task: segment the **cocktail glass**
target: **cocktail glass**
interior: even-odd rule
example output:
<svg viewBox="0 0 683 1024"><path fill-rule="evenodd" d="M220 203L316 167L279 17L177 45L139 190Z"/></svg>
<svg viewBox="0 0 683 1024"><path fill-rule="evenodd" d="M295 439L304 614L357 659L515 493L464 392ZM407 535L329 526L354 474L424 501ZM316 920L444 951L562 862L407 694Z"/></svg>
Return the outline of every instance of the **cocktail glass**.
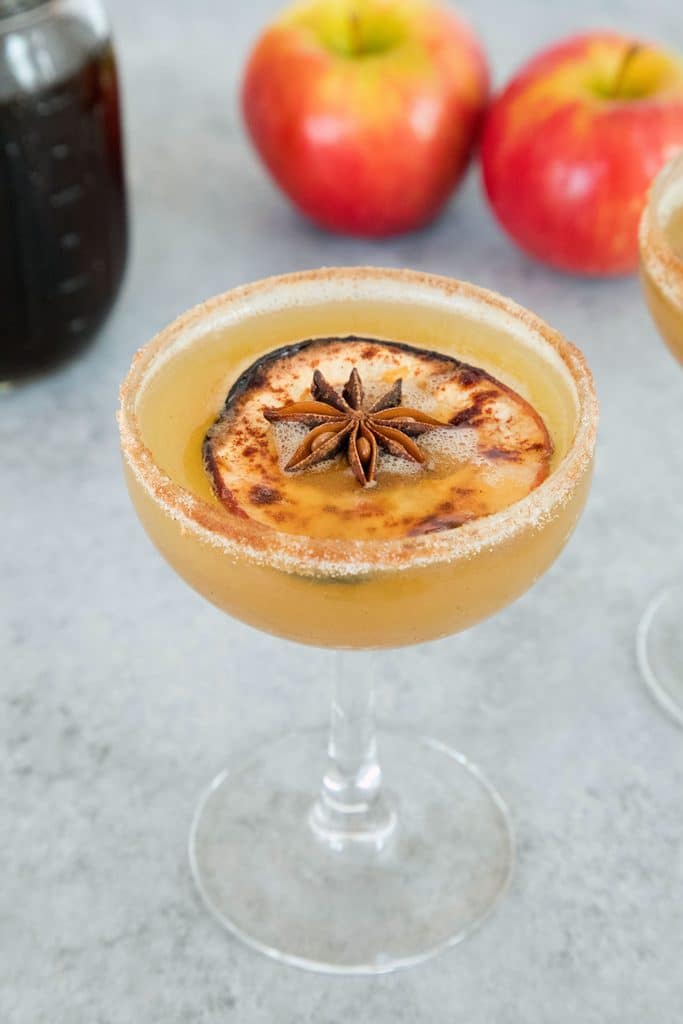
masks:
<svg viewBox="0 0 683 1024"><path fill-rule="evenodd" d="M678 361L683 364L683 151L664 167L653 183L640 225L641 280L648 307L660 334ZM645 611L637 632L637 650L639 663L645 680L656 699L679 723L683 725L683 580L668 586L654 597Z"/></svg>
<svg viewBox="0 0 683 1024"><path fill-rule="evenodd" d="M205 904L222 925L265 954L308 968L343 973L378 973L413 964L462 939L487 915L507 887L515 850L508 814L501 797L476 767L440 740L397 732L374 732L372 680L382 662L377 649L418 643L455 633L494 613L528 588L553 563L575 526L589 491L598 410L590 374L580 352L535 316L496 294L453 280L405 271L356 268L314 271L265 280L218 297L182 316L139 352L122 387L119 420L127 486L141 522L164 557L189 584L226 612L260 629L298 642L334 649L330 671L333 693L330 732L293 732L257 750L214 780L200 801L189 838L192 871ZM279 532L231 513L214 498L201 465L201 441L237 374L266 351L307 337L354 334L402 341L454 355L488 370L521 392L544 417L556 451L550 476L526 498L498 513L437 534L386 541L317 540Z"/></svg>

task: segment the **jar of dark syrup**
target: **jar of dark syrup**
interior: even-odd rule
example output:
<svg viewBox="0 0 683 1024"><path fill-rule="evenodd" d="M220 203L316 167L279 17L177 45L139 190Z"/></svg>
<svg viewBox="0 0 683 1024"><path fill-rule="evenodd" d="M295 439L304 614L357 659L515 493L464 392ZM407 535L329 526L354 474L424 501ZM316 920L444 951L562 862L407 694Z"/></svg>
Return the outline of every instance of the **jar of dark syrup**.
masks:
<svg viewBox="0 0 683 1024"><path fill-rule="evenodd" d="M46 370L77 351L91 339L113 303L123 275L127 237L126 211L117 74L108 24L100 0L0 0L0 381L11 381Z"/></svg>

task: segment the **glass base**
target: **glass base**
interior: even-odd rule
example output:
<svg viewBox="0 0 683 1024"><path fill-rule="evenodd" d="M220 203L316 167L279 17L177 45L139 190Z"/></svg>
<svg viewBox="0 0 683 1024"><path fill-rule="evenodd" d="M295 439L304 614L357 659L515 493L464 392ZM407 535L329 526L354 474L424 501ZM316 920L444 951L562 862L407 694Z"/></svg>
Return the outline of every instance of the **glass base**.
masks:
<svg viewBox="0 0 683 1024"><path fill-rule="evenodd" d="M310 969L345 974L376 974L414 965L461 940L489 914L507 887L514 859L514 842L506 807L498 794L474 766L462 756L434 739L380 731L379 749L385 786L384 799L395 813L376 844L350 839L340 843L322 838L314 826L316 790L326 764L326 730L289 735L256 751L247 761L218 776L200 801L190 835L190 857L193 874L204 902L220 923L243 941L273 958Z"/></svg>
<svg viewBox="0 0 683 1024"><path fill-rule="evenodd" d="M637 638L637 650L640 667L646 682L658 702L679 724L683 724L683 584L676 584L659 593L648 606L639 626Z"/></svg>

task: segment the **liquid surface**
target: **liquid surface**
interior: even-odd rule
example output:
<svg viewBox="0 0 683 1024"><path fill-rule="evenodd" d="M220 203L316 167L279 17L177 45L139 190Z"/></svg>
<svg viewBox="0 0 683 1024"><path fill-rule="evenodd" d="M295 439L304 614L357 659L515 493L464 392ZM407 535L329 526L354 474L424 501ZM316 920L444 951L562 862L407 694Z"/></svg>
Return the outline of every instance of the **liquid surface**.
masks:
<svg viewBox="0 0 683 1024"><path fill-rule="evenodd" d="M48 368L88 342L113 302L122 276L126 247L126 217L116 72L111 46L100 44L83 52L76 68L50 84L40 83L28 91L0 91L0 278L3 283L3 307L0 322L0 380L11 380ZM68 60L75 61L73 49L85 45L77 34L83 30L76 22L61 25L59 43L72 42Z"/></svg>
<svg viewBox="0 0 683 1024"><path fill-rule="evenodd" d="M535 409L547 427L553 450L549 468L551 472L570 446L573 436L576 411L567 389L563 370L540 359L536 353L511 339L509 332L483 321L429 307L380 301L371 303L357 302L350 304L328 302L321 306L282 308L237 325L208 333L162 363L147 380L138 400L137 412L143 437L157 464L173 481L209 503L220 506L202 461L202 445L205 435L218 416L228 392L241 373L266 351L310 337L359 333L393 339L440 352L481 367L512 388Z"/></svg>
<svg viewBox="0 0 683 1024"><path fill-rule="evenodd" d="M526 495L548 476L552 445L545 426L528 402L484 371L438 353L372 338L324 338L275 351L251 365L230 391L223 412L207 435L204 450L207 471L225 507L279 531L324 539L388 539L444 531L508 507ZM372 462L372 479L367 479L354 442L346 441L332 457L318 460L308 447L312 437L329 437L330 421L318 422L319 415L331 413L342 432L359 422L376 424L377 434L364 425L366 466ZM382 406L373 419L359 421L343 409L371 410L377 401ZM312 402L313 373L321 374L322 399ZM342 391L354 372L358 373L356 397ZM299 451L307 454L304 469L288 468ZM391 425L404 422L408 435ZM421 414L434 422L418 425ZM307 426L296 417L314 417ZM368 438L376 444L373 456Z"/></svg>

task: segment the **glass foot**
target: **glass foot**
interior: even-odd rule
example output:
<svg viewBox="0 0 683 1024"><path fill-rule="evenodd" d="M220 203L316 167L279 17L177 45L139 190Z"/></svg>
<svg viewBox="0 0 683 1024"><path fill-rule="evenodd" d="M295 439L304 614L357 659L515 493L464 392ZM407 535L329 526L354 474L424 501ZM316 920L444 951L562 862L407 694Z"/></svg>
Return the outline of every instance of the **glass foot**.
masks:
<svg viewBox="0 0 683 1024"><path fill-rule="evenodd" d="M656 699L670 715L683 726L683 584L676 584L659 593L648 606L640 623L637 636L637 651L639 664L646 682Z"/></svg>
<svg viewBox="0 0 683 1024"><path fill-rule="evenodd" d="M276 959L313 970L349 974L379 974L415 964L462 940L492 909L507 887L514 859L514 841L505 805L495 790L467 759L434 739L387 732L378 734L385 787L383 798L393 810L379 842L325 840L314 826L317 783L326 765L326 731L291 734L258 750L248 760L217 777L201 800L190 833L190 857L193 874L205 904L222 925L251 946Z"/></svg>

